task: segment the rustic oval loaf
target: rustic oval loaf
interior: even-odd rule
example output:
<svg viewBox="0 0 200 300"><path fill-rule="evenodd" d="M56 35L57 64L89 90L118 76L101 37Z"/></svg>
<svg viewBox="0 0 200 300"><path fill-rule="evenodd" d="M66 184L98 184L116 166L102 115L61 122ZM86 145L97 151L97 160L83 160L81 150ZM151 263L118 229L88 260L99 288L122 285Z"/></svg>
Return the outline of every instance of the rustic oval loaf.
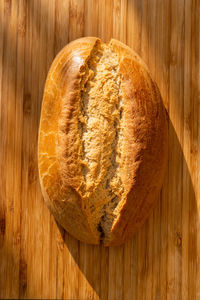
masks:
<svg viewBox="0 0 200 300"><path fill-rule="evenodd" d="M76 40L67 45L56 57L49 71L44 92L40 123L38 153L39 172L43 196L48 206L58 222L72 235L82 241L93 244L98 244L101 240L105 246L118 245L133 235L137 228L142 225L149 214L159 194L163 180L167 157L167 120L165 111L159 91L146 66L139 56L131 49L119 41L112 39L109 44L103 43L100 39L93 37L88 37Z"/></svg>

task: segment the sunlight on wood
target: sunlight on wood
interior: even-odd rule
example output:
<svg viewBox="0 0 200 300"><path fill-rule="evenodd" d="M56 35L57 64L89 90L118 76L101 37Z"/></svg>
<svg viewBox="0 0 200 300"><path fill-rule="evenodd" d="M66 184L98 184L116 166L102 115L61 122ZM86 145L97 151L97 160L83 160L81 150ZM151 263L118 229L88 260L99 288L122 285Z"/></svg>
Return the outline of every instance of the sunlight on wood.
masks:
<svg viewBox="0 0 200 300"><path fill-rule="evenodd" d="M113 0L50 0L23 0L15 1L1 0L0 5L0 78L1 95L0 99L1 125L0 129L1 143L0 151L1 173L0 228L0 298L88 299L163 300L170 299L195 300L199 299L200 287L198 280L200 276L200 94L200 68L199 64L200 34L200 1ZM76 240L59 228L47 208L42 198L39 183L37 165L37 138L41 104L44 85L48 70L56 54L69 42L83 36L98 36L107 43L113 36L132 47L144 59L159 87L169 118L169 157L166 178L156 207L144 226L125 245L110 249L99 246L86 245Z"/></svg>

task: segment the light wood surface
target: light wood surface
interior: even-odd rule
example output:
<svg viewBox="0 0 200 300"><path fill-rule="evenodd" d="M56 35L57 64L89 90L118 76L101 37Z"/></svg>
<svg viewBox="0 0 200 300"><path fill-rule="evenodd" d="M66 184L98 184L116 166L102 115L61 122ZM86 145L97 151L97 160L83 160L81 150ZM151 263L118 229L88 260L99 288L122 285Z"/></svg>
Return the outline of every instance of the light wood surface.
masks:
<svg viewBox="0 0 200 300"><path fill-rule="evenodd" d="M200 46L200 0L84 0L0 0L0 114L1 118L0 137L1 190L0 195L0 298L105 299L113 300L117 299L144 300L200 299L200 68L199 64ZM168 170L162 191L156 207L147 222L132 239L122 246L108 249L101 246L92 246L79 242L59 228L43 202L39 185L37 165L37 146L38 128L43 89L46 76L53 59L60 49L70 41L82 36L98 36L107 42L112 36L131 46L146 62L161 91L164 103L169 115L169 155Z"/></svg>

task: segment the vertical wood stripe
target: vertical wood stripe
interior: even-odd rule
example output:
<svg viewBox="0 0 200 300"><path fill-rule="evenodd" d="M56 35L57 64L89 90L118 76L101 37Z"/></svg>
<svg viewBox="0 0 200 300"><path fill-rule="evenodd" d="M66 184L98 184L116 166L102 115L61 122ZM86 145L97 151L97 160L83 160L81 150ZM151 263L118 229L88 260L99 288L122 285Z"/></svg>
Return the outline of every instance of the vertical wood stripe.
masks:
<svg viewBox="0 0 200 300"><path fill-rule="evenodd" d="M174 300L172 299L195 300L200 299L200 151L200 67L199 63L200 47L200 2L196 0L182 0L178 1L166 0L37 0L1 0L0 6L0 189L0 298L77 299ZM106 248L102 246L92 246L77 241L62 229L50 214L43 200L40 189L37 166L37 147L38 129L43 89L48 70L56 54L69 42L83 36L98 36L107 43L112 37L118 39L132 47L146 62L160 89L169 118L169 152L168 167L164 183L157 205L146 223L133 238L120 247Z"/></svg>

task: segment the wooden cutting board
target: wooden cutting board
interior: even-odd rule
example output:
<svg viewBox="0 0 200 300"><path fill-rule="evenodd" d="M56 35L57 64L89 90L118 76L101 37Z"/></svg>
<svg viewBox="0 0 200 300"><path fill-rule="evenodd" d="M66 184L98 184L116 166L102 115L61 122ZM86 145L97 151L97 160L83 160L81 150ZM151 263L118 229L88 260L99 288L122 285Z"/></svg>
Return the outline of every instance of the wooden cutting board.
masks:
<svg viewBox="0 0 200 300"><path fill-rule="evenodd" d="M196 0L98 0L0 0L0 55L1 127L0 140L1 185L0 202L0 298L104 299L144 299L149 300L200 299L200 127L200 1ZM169 155L168 170L163 188L155 209L146 223L133 238L121 247L105 248L101 246L91 246L77 241L58 227L43 201L39 185L37 165L37 146L38 128L44 83L49 67L59 50L70 41L83 36L97 36L108 42L112 36L131 46L146 62L160 89L169 117Z"/></svg>

